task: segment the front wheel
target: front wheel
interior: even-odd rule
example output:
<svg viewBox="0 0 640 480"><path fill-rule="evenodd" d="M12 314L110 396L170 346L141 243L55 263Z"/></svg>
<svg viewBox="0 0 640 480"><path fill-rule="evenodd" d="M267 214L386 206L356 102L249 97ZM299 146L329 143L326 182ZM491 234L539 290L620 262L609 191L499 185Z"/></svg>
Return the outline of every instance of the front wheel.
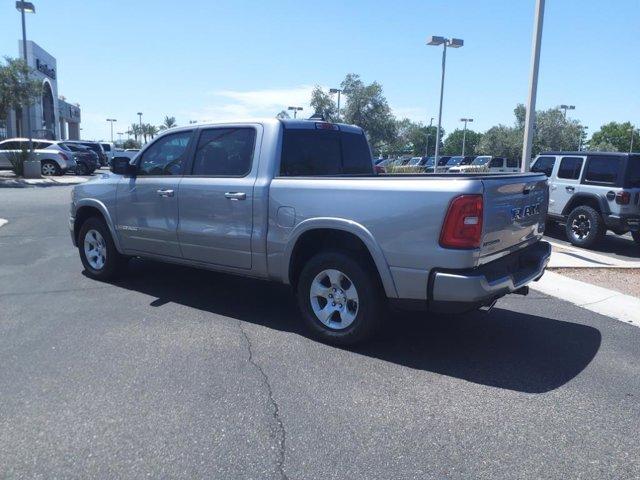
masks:
<svg viewBox="0 0 640 480"><path fill-rule="evenodd" d="M339 251L321 252L308 261L301 272L297 287L298 303L306 325L313 335L325 342L338 345L349 345L361 342L372 337L380 325L383 311L383 291L377 280L377 274L367 261Z"/></svg>
<svg viewBox="0 0 640 480"><path fill-rule="evenodd" d="M606 231L604 223L599 213L594 209L588 206L579 206L572 210L568 217L566 227L566 234L568 239L573 245L586 248L592 247L604 237Z"/></svg>
<svg viewBox="0 0 640 480"><path fill-rule="evenodd" d="M636 244L640 246L640 231L634 231L636 232L631 232L632 237L636 243Z"/></svg>
<svg viewBox="0 0 640 480"><path fill-rule="evenodd" d="M92 278L103 281L114 279L121 273L125 266L126 262L126 257L124 257L117 251L109 230L103 219L96 217L91 217L84 222L80 230L77 242L82 263L88 275Z"/></svg>

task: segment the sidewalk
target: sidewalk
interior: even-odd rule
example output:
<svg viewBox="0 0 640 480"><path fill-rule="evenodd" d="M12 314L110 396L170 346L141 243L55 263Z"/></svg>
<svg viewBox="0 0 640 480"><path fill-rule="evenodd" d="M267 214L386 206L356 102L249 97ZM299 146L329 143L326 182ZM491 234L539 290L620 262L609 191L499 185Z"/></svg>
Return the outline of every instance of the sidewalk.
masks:
<svg viewBox="0 0 640 480"><path fill-rule="evenodd" d="M591 311L640 327L640 261L626 261L589 251L558 244L552 241L552 255L547 271L540 281L531 284L531 288L545 294L559 298Z"/></svg>
<svg viewBox="0 0 640 480"><path fill-rule="evenodd" d="M78 176L69 174L58 176L45 177L37 179L25 179L21 177L17 177L12 171L0 171L0 188L19 188L38 187L76 185L85 182L94 177L90 176Z"/></svg>

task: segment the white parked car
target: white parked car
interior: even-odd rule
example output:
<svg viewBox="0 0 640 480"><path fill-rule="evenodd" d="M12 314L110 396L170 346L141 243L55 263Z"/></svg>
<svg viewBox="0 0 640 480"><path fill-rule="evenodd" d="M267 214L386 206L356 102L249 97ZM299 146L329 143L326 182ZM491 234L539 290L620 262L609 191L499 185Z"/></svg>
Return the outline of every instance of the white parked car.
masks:
<svg viewBox="0 0 640 480"><path fill-rule="evenodd" d="M504 158L506 157L497 157L486 155L478 156L468 165L462 165L451 167L448 171L451 173L516 173L520 171L519 160Z"/></svg>
<svg viewBox="0 0 640 480"><path fill-rule="evenodd" d="M72 153L62 142L39 139L33 139L34 157L41 161L41 172L43 176L62 175L69 171L75 171L76 167L76 162ZM29 140L25 138L13 138L0 142L0 169L12 169L11 160L13 156L18 155L24 150L28 150L29 146Z"/></svg>

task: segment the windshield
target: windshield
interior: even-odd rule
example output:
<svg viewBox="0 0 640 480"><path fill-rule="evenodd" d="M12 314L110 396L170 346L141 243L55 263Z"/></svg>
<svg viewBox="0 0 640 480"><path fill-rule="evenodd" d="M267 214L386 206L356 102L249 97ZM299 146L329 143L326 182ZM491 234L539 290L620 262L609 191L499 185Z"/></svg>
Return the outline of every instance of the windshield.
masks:
<svg viewBox="0 0 640 480"><path fill-rule="evenodd" d="M456 166L460 164L464 158L465 157L459 156L455 156L457 157L453 157L447 162L447 166Z"/></svg>
<svg viewBox="0 0 640 480"><path fill-rule="evenodd" d="M476 157L471 164L474 165L484 165L488 163L490 161L491 157L489 156L478 156L480 157Z"/></svg>
<svg viewBox="0 0 640 480"><path fill-rule="evenodd" d="M414 166L419 164L421 160L421 157L414 157L410 159L409 165Z"/></svg>

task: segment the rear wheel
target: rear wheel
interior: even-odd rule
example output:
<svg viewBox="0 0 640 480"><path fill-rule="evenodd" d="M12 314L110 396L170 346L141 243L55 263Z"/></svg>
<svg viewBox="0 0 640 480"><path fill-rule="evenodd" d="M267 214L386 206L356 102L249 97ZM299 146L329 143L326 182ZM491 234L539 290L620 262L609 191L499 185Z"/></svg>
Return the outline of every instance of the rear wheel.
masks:
<svg viewBox="0 0 640 480"><path fill-rule="evenodd" d="M50 176L57 175L55 176L61 175L61 170L59 166L54 162L50 160L45 160L41 162L41 174L44 176Z"/></svg>
<svg viewBox="0 0 640 480"><path fill-rule="evenodd" d="M383 292L377 280L377 274L367 261L354 259L352 254L336 251L321 252L308 261L301 272L297 287L298 304L307 327L319 340L338 345L348 345L361 342L372 337L380 325L383 311Z"/></svg>
<svg viewBox="0 0 640 480"><path fill-rule="evenodd" d="M78 175L86 175L90 172L88 172L88 168L86 164L79 162L76 167L76 172L74 172Z"/></svg>
<svg viewBox="0 0 640 480"><path fill-rule="evenodd" d="M571 211L567 220L566 229L566 234L569 241L576 246L588 248L594 245L604 237L606 231L604 223L599 213L591 207L587 206L579 206Z"/></svg>
<svg viewBox="0 0 640 480"><path fill-rule="evenodd" d="M640 245L640 231L635 231L637 232L631 232L631 234L633 238L637 245Z"/></svg>
<svg viewBox="0 0 640 480"><path fill-rule="evenodd" d="M98 280L110 280L115 278L122 272L126 265L126 258L117 251L109 230L103 219L98 217L91 217L83 223L78 236L78 246L81 259L86 272L91 277Z"/></svg>

